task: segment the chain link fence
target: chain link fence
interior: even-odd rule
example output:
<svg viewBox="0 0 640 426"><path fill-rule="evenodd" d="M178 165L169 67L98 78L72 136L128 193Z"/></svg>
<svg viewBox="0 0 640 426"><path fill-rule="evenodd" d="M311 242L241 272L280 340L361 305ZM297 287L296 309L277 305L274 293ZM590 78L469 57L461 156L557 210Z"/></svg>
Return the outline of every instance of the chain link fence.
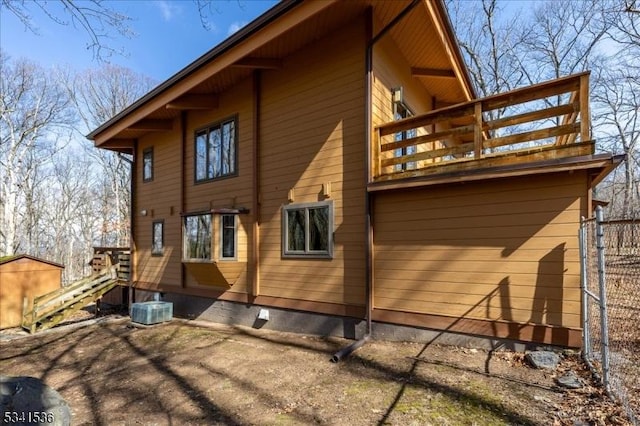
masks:
<svg viewBox="0 0 640 426"><path fill-rule="evenodd" d="M622 403L628 415L635 424L640 424L640 224L640 220L604 220L602 210L599 206L596 211L596 218L583 220L580 235L582 269L584 338L583 353L585 360L596 374L601 378L608 393Z"/></svg>

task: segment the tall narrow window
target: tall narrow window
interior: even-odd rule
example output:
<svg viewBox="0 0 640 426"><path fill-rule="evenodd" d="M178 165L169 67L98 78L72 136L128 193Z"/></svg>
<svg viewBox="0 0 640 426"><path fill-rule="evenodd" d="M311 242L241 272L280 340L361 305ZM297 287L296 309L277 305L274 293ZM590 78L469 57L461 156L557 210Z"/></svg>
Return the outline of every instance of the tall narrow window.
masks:
<svg viewBox="0 0 640 426"><path fill-rule="evenodd" d="M331 201L315 203L287 205L283 209L283 257L332 257L333 249L333 205Z"/></svg>
<svg viewBox="0 0 640 426"><path fill-rule="evenodd" d="M195 181L200 182L237 174L237 163L236 159L237 143L237 134L236 117L217 123L207 128L197 131L195 135Z"/></svg>
<svg viewBox="0 0 640 426"><path fill-rule="evenodd" d="M154 221L152 225L152 247L151 251L152 255L157 256L163 255L164 249L164 221Z"/></svg>
<svg viewBox="0 0 640 426"><path fill-rule="evenodd" d="M220 216L220 233L221 237L220 248L220 258L224 260L235 260L237 257L237 236L236 215L224 214Z"/></svg>
<svg viewBox="0 0 640 426"><path fill-rule="evenodd" d="M153 165L153 147L147 148L143 151L143 163L142 178L143 182L148 182L153 180Z"/></svg>
<svg viewBox="0 0 640 426"><path fill-rule="evenodd" d="M212 233L211 222L211 214L194 215L185 216L183 226L183 260L211 260Z"/></svg>
<svg viewBox="0 0 640 426"><path fill-rule="evenodd" d="M395 121L414 116L410 109L406 106L402 100L393 100L393 113ZM396 142L401 142L416 137L417 133L416 128L404 131L398 132L394 136ZM400 157L415 154L417 151L415 145L413 146L402 147L394 150L394 157ZM402 171L415 169L417 163L413 162L407 162L395 165L395 171Z"/></svg>

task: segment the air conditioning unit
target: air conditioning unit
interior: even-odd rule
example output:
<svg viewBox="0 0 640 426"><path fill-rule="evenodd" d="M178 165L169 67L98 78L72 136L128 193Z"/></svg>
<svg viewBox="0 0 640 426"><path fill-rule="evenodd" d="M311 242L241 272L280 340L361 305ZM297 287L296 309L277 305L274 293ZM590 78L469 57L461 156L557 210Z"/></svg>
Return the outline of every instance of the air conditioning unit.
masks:
<svg viewBox="0 0 640 426"><path fill-rule="evenodd" d="M173 304L169 302L155 301L148 301L150 302L132 303L131 316L132 322L146 325L150 325L170 321L172 320Z"/></svg>

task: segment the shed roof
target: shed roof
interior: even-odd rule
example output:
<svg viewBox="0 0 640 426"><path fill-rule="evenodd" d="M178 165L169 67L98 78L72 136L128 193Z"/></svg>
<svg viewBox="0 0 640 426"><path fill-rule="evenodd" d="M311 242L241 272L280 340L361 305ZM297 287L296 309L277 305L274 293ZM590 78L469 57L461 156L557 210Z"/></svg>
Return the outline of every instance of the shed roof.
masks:
<svg viewBox="0 0 640 426"><path fill-rule="evenodd" d="M15 261L22 259L27 259L42 263L48 264L60 268L64 268L64 265L54 262L39 258L25 254L21 254L17 255L12 255L0 257L0 265L6 264Z"/></svg>

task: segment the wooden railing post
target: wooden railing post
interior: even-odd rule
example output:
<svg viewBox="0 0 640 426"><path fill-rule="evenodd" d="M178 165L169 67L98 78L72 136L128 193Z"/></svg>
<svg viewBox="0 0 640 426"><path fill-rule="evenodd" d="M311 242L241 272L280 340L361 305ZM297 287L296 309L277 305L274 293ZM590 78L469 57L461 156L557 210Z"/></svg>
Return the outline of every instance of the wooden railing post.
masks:
<svg viewBox="0 0 640 426"><path fill-rule="evenodd" d="M590 129L590 119L589 96L589 74L580 75L579 95L580 109L580 134L581 142L586 142L591 140Z"/></svg>
<svg viewBox="0 0 640 426"><path fill-rule="evenodd" d="M22 319L21 317L22 326L26 325L26 317L27 317L29 301L28 296L24 296L23 300Z"/></svg>
<svg viewBox="0 0 640 426"><path fill-rule="evenodd" d="M36 329L36 315L37 303L35 299L35 297L33 302L32 309L32 316L30 326L30 332L31 334L35 333Z"/></svg>
<svg viewBox="0 0 640 426"><path fill-rule="evenodd" d="M482 156L483 144L482 135L483 129L482 106L482 101L475 102L474 109L475 122L474 129L474 158L479 160Z"/></svg>
<svg viewBox="0 0 640 426"><path fill-rule="evenodd" d="M375 129L374 133L373 131L374 138L372 150L372 161L371 165L372 169L372 180L374 180L381 175L381 170L381 140L382 138L380 129Z"/></svg>

